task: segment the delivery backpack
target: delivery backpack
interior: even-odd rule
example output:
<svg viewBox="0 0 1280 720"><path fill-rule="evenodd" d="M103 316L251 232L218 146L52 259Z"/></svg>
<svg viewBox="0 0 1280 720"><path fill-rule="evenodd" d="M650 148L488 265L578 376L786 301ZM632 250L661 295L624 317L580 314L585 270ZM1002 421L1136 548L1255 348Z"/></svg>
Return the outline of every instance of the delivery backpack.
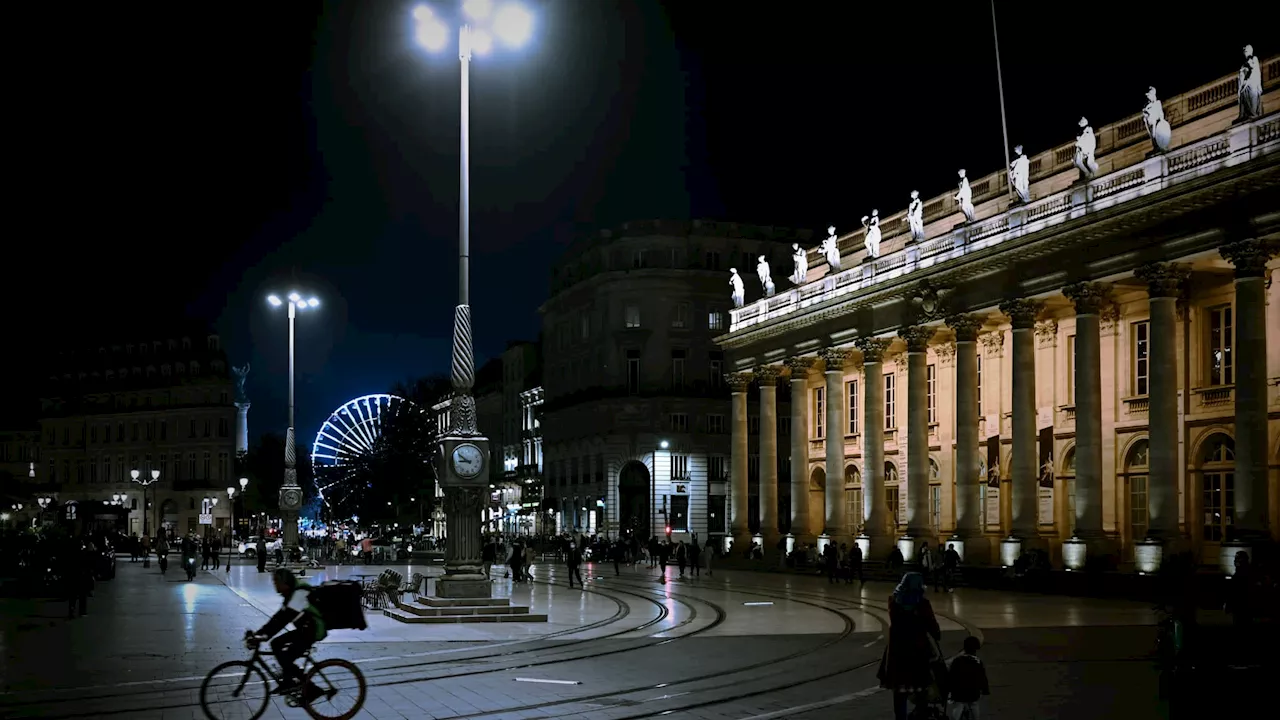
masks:
<svg viewBox="0 0 1280 720"><path fill-rule="evenodd" d="M327 581L313 588L309 594L309 599L319 612L327 630L338 629L356 629L363 630L367 628L362 605L362 586L357 581Z"/></svg>

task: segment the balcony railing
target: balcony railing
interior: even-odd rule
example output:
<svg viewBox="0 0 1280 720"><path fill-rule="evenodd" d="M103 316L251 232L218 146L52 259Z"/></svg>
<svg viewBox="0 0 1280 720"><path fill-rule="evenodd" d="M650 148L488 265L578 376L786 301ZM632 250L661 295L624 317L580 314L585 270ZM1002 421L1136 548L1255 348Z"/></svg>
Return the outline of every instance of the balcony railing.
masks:
<svg viewBox="0 0 1280 720"><path fill-rule="evenodd" d="M1230 385L1198 388L1192 391L1196 398L1196 407L1203 411L1212 411L1220 409L1233 403L1234 386Z"/></svg>
<svg viewBox="0 0 1280 720"><path fill-rule="evenodd" d="M819 304L901 280L904 276L1122 204L1136 200L1222 168L1233 166L1280 150L1280 118L1274 115L1249 123L1231 126L1225 131L1095 178L1086 184L1072 186L1026 204L999 211L994 215L965 224L916 244L906 244L910 236L886 237L882 246L896 249L884 253L877 259L867 261L864 250L847 250L842 261L849 269L819 278L731 311L730 334ZM851 248L862 246L862 231L841 242ZM974 203L979 204L979 183L974 183ZM821 267L821 257L810 260L810 267ZM1266 68L1280 67L1280 60L1270 60Z"/></svg>

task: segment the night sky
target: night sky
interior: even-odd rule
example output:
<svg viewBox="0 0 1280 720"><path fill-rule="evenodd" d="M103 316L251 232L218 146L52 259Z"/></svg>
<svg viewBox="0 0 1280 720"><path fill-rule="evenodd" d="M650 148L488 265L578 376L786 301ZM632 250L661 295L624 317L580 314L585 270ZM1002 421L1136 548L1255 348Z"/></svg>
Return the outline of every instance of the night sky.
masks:
<svg viewBox="0 0 1280 720"><path fill-rule="evenodd" d="M233 363L252 362L253 433L284 425L285 319L262 299L296 284L321 298L321 312L299 318L299 433L309 439L324 416L348 397L387 390L394 381L446 370L455 287L459 84L456 51L430 56L412 41L411 2L290 2L107 5L82 10L43 4L10 26L33 39L8 93L23 108L11 150L21 166L6 261L9 350L3 361L23 373L59 337L189 315L209 319L221 333ZM810 228L850 228L873 207L886 216L904 207L913 188L927 198L953 186L956 168L981 176L1004 164L990 10L986 2L921 3L817 2L791 4L684 0L542 0L531 46L476 59L472 72L472 299L480 360L500 353L508 340L537 338L550 265L573 235L632 219L696 217ZM997 2L1010 140L1032 155L1072 138L1082 113L1098 127L1140 110L1150 83L1166 98L1236 70L1248 41L1262 58L1272 55L1280 14L1275 3L1041 5Z"/></svg>

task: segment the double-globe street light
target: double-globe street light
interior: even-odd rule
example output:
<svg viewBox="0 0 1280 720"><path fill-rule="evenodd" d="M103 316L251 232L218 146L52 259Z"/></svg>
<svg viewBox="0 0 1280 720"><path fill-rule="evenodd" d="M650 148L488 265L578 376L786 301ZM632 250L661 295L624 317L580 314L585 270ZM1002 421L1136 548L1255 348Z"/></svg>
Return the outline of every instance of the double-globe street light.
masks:
<svg viewBox="0 0 1280 720"><path fill-rule="evenodd" d="M228 507L230 515L230 526L227 543L228 547L228 556L226 566L226 572L229 573L233 556L233 548L235 545L235 527L234 504L234 496L237 489L233 486L228 486L226 490L228 498ZM240 490L243 493L246 488L249 481L245 476L239 479Z"/></svg>
<svg viewBox="0 0 1280 720"><path fill-rule="evenodd" d="M161 473L159 469L152 469L148 475L144 475L137 469L131 469L130 474L132 481L139 484L143 487L143 510L144 530L143 535L146 539L150 537L150 518L149 509L150 505L147 501L147 491L148 487L158 481ZM144 556L144 568L149 568L149 551Z"/></svg>
<svg viewBox="0 0 1280 720"><path fill-rule="evenodd" d="M469 298L469 66L474 55L485 55L493 49L495 37L512 48L527 42L532 26L532 15L520 5L508 1L496 7L492 0L464 0L457 34L461 76L460 167L459 298L454 317L451 378L454 394L449 431L441 439L439 479L445 494L447 533L445 576L436 583L437 593L445 597L487 597L493 592L481 565L481 514L484 504L483 493L490 457L488 442L477 426L474 399L471 394L475 378ZM449 24L430 7L421 4L413 12L418 42L430 52L444 51L450 41Z"/></svg>
<svg viewBox="0 0 1280 720"><path fill-rule="evenodd" d="M300 293L293 291L284 300L273 294L266 298L271 307L288 306L288 423L285 446L285 459L284 481L280 490L279 501L284 532L283 549L285 558L293 558L293 550L297 545L297 517L302 504L302 491L297 481L295 439L295 321L298 311L319 308L319 301L315 296L304 300Z"/></svg>

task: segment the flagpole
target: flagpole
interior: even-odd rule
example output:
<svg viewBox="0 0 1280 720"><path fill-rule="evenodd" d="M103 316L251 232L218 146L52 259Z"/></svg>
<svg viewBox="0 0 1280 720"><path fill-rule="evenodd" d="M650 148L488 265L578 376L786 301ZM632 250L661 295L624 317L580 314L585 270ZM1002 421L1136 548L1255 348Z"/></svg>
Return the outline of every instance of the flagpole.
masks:
<svg viewBox="0 0 1280 720"><path fill-rule="evenodd" d="M991 0L991 6L997 75L1000 103L1004 153L1006 174L1011 165L1009 150L1009 145L1002 76L999 48L995 6L995 0ZM1006 181L1008 193L1012 197L1013 189L1011 184Z"/></svg>

